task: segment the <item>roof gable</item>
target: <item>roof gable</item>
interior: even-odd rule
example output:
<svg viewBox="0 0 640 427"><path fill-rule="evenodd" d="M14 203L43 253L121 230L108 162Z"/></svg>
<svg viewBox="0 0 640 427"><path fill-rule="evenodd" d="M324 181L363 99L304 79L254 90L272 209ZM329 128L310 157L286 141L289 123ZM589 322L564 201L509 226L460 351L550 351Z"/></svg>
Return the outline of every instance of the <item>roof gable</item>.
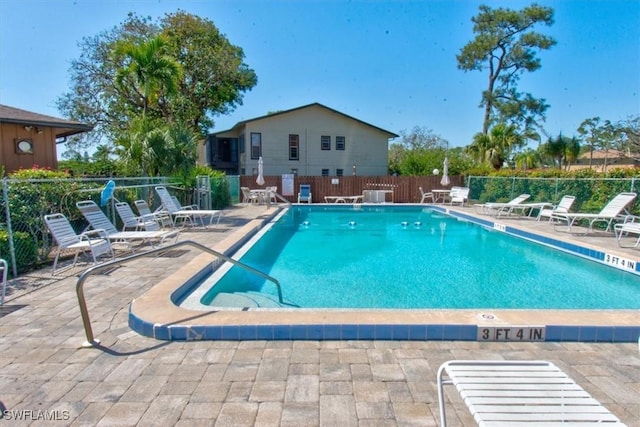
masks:
<svg viewBox="0 0 640 427"><path fill-rule="evenodd" d="M58 137L71 135L92 130L92 126L76 121L68 120L32 112L0 104L0 123L5 123L59 128L61 133L57 135Z"/></svg>
<svg viewBox="0 0 640 427"><path fill-rule="evenodd" d="M359 123L377 130L388 135L391 138L397 138L399 135L376 126L328 107L322 104L316 102L291 109L281 111L241 121L235 124L231 130L232 130L245 125L251 122L270 118L281 115L285 115L300 110L314 107L318 107L339 115ZM216 133L228 132L227 131L215 132Z"/></svg>

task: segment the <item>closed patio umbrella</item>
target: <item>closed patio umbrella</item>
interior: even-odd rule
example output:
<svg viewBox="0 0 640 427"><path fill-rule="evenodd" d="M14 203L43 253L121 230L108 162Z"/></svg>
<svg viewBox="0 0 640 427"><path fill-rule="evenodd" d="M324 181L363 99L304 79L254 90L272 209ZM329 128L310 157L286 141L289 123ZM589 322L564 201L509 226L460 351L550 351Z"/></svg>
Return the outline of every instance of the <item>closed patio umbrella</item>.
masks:
<svg viewBox="0 0 640 427"><path fill-rule="evenodd" d="M441 181L440 180L441 185L446 186L450 184L450 180L448 176L448 172L449 162L447 157L446 156L444 160L443 175Z"/></svg>
<svg viewBox="0 0 640 427"><path fill-rule="evenodd" d="M259 185L263 185L266 183L265 182L263 174L263 160L261 156L259 157L258 166L258 175L256 181L257 184Z"/></svg>

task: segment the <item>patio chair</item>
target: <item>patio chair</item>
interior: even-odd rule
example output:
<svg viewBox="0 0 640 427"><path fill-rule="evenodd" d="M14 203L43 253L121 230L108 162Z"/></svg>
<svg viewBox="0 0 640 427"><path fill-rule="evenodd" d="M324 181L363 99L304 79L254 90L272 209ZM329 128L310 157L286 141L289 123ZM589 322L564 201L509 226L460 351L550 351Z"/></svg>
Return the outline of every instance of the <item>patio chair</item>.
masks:
<svg viewBox="0 0 640 427"><path fill-rule="evenodd" d="M278 187L276 186L268 186L267 188L266 186L267 194L268 198L269 198L268 202L272 203L276 203L278 202L277 197L277 193Z"/></svg>
<svg viewBox="0 0 640 427"><path fill-rule="evenodd" d="M149 231L156 231L161 229L158 223L157 223L153 214L147 215L136 216L129 204L126 202L117 202L115 205L116 210L123 223L122 231L126 231L132 229L136 231L144 230Z"/></svg>
<svg viewBox="0 0 640 427"><path fill-rule="evenodd" d="M44 216L44 220L46 225L54 239L57 246L51 273L55 275L59 258L62 252L69 251L74 252L74 258L72 266L75 266L79 254L84 253L90 253L94 264L97 264L98 258L102 255L107 255L114 259L115 257L112 246L105 230L97 229L77 234L66 217L62 214L57 213Z"/></svg>
<svg viewBox="0 0 640 427"><path fill-rule="evenodd" d="M541 218L547 217L549 222L551 222L551 217L554 212L563 213L568 213L575 200L575 196L564 195L558 204L546 208L540 209L538 214L537 221L540 221Z"/></svg>
<svg viewBox="0 0 640 427"><path fill-rule="evenodd" d="M524 193L516 197L510 201L505 203L497 202L489 202L482 204L475 204L474 207L478 213L482 213L484 214L498 216L501 214L508 213L508 214L512 213L515 208L523 205L521 204L531 196Z"/></svg>
<svg viewBox="0 0 640 427"><path fill-rule="evenodd" d="M420 185L419 189L421 196L420 204L427 202L427 199L431 199L431 203L434 203L435 200L432 192L424 192L423 188Z"/></svg>
<svg viewBox="0 0 640 427"><path fill-rule="evenodd" d="M242 203L249 204L257 204L259 201L258 195L251 192L251 190L247 187L241 187L241 191L243 196L243 200Z"/></svg>
<svg viewBox="0 0 640 427"><path fill-rule="evenodd" d="M462 206L467 202L470 190L468 187L452 186L450 194L450 199L449 201L450 205L459 204Z"/></svg>
<svg viewBox="0 0 640 427"><path fill-rule="evenodd" d="M444 362L437 371L437 381L441 427L446 427L446 418L443 385L450 384L454 385L479 426L490 426L586 425L592 423L599 425L624 426L621 421L562 371L549 361L461 360Z"/></svg>
<svg viewBox="0 0 640 427"><path fill-rule="evenodd" d="M164 244L167 239L173 238L177 241L179 234L179 230L164 230L142 231L119 231L95 202L89 200L77 202L76 205L83 215L93 229L101 229L105 231L107 236L112 243L117 243L133 251L132 242L139 241L142 243L148 243L153 247Z"/></svg>
<svg viewBox="0 0 640 427"><path fill-rule="evenodd" d="M306 202L307 203L312 203L312 199L311 186L308 184L301 184L299 188L299 190L297 200L298 203Z"/></svg>
<svg viewBox="0 0 640 427"><path fill-rule="evenodd" d="M624 192L617 195L605 205L603 209L598 213L568 213L554 212L551 217L556 231L559 222L565 222L567 226L567 231L571 232L574 224L582 220L588 220L588 225L587 232L592 232L594 223L603 222L606 224L605 232L610 231L613 221L622 217L621 215L627 206L631 204L635 199L638 194L631 192Z"/></svg>
<svg viewBox="0 0 640 427"><path fill-rule="evenodd" d="M173 225L175 226L180 222L183 224L188 223L195 226L198 221L205 228L209 225L213 224L215 218L215 225L218 225L222 215L222 210L199 210L197 205L182 206L168 191L165 186L158 186L154 189L160 198L163 208L170 214L173 221ZM208 221L204 222L206 217L208 217Z"/></svg>
<svg viewBox="0 0 640 427"><path fill-rule="evenodd" d="M140 215L146 218L153 217L158 224L163 228L173 228L173 223L170 214L161 207L155 211L152 212L148 204L145 200L135 200L134 204Z"/></svg>

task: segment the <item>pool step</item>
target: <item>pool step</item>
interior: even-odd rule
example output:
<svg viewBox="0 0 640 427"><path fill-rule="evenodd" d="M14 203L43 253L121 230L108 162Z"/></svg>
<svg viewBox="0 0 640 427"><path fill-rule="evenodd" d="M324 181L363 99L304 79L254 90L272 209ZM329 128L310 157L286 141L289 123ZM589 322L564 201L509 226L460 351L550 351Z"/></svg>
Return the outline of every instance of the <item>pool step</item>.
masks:
<svg viewBox="0 0 640 427"><path fill-rule="evenodd" d="M284 307L275 298L274 296L262 293L250 291L249 292L220 293L211 301L211 306L240 308L249 307L265 307L269 308L280 307Z"/></svg>

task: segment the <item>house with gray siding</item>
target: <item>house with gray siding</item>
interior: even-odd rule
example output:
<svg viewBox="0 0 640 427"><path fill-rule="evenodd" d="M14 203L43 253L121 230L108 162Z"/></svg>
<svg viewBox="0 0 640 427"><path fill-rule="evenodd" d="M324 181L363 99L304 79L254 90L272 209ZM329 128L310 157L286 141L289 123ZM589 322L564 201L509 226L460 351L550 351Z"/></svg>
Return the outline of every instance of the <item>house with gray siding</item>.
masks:
<svg viewBox="0 0 640 427"><path fill-rule="evenodd" d="M225 171L228 175L257 175L258 159L263 158L265 176L292 174L303 176L343 176L348 175L383 176L388 174L388 141L398 135L318 103L315 103L239 122L230 129L208 135L200 161L212 168Z"/></svg>

